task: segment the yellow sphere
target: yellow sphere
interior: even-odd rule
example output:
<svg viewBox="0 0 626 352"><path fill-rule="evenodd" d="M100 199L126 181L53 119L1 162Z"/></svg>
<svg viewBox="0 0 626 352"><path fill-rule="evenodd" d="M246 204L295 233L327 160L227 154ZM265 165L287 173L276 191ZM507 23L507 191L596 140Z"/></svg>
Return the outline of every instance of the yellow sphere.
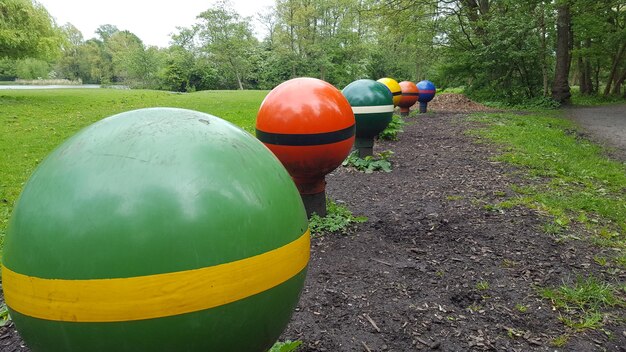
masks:
<svg viewBox="0 0 626 352"><path fill-rule="evenodd" d="M382 78L378 80L378 82L383 83L391 92L393 96L393 105L397 107L401 99L401 88L397 81L391 78Z"/></svg>

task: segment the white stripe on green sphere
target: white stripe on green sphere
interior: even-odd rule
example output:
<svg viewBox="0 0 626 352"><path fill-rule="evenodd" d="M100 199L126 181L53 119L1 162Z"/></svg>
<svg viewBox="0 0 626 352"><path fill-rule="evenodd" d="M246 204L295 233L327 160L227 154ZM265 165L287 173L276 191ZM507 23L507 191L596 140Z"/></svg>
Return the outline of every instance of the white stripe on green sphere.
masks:
<svg viewBox="0 0 626 352"><path fill-rule="evenodd" d="M393 112L394 110L394 106L392 105L380 105L378 106L353 106L352 109L354 114L363 114L382 113L386 113Z"/></svg>

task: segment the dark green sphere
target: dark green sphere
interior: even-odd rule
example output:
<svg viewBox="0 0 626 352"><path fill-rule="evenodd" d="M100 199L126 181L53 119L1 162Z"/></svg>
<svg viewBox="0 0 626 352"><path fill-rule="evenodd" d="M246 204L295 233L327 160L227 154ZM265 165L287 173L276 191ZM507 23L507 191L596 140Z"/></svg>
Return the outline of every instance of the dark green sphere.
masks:
<svg viewBox="0 0 626 352"><path fill-rule="evenodd" d="M356 121L356 138L372 138L376 136L385 129L392 119L394 105L392 93L384 84L370 79L361 79L351 83L342 90L342 92L352 106Z"/></svg>

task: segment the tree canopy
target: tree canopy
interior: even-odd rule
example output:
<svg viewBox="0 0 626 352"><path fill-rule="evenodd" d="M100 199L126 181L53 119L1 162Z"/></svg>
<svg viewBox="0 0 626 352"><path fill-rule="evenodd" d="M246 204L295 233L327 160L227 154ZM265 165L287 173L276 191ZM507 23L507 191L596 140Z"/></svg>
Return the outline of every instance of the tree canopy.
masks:
<svg viewBox="0 0 626 352"><path fill-rule="evenodd" d="M341 88L356 79L389 76L400 81L430 79L440 88L463 87L466 93L478 99L516 103L532 101L547 102L552 98L567 103L571 85L579 86L582 94L621 95L626 77L626 5L623 0L298 0L279 0L252 19L240 16L228 0L220 0L199 14L195 21L172 34L169 48L148 47L132 32L105 23L99 27L95 38L84 40L80 32L69 23L58 29L44 8L31 0L4 0L0 5L0 47L3 56L14 61L0 60L0 77L39 74L47 69L51 75L93 83L123 83L131 86L180 91L212 89L271 89L283 81L300 76L318 77ZM263 38L255 37L252 24L256 21L265 29ZM60 58L49 55L60 50Z"/></svg>
<svg viewBox="0 0 626 352"><path fill-rule="evenodd" d="M32 0L4 0L0 2L0 58L47 58L54 57L59 51L62 38L61 32L45 8L37 2Z"/></svg>

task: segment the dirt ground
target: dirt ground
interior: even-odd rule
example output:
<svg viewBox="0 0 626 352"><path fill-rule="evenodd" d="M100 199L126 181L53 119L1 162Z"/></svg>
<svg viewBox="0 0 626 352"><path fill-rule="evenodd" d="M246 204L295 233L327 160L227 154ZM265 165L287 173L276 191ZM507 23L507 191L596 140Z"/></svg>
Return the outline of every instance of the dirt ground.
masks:
<svg viewBox="0 0 626 352"><path fill-rule="evenodd" d="M306 341L304 351L405 351L437 349L444 351L494 350L501 351L626 351L626 325L609 325L604 328L613 334L611 340L601 330L574 334L563 349L550 347L551 340L567 331L550 304L538 297L536 287L556 286L590 272L602 276L601 270L592 259L599 250L581 241L558 243L555 238L542 232L541 225L547 220L535 212L521 207L499 212L487 210L483 207L512 196L511 184L524 184L513 167L490 160L495 147L478 143L463 133L470 127L463 114L437 113L411 120L398 142L383 142L376 145L377 151L394 150L392 173L363 174L341 167L327 178L329 196L348 205L355 214L369 216L369 221L358 226L351 236L326 236L314 240L307 284L298 309L284 337ZM528 306L527 312L521 314L517 305Z"/></svg>
<svg viewBox="0 0 626 352"><path fill-rule="evenodd" d="M375 151L393 150L393 172L366 174L340 167L327 177L327 193L329 197L348 206L356 215L366 215L370 220L356 226L349 235L329 235L314 238L306 285L291 322L281 339L301 339L304 343L299 351L401 351L430 350L453 351L626 351L626 324L610 322L601 330L574 333L564 348L551 347L550 342L556 337L568 332L549 302L539 298L536 288L559 285L591 272L602 278L602 269L592 259L600 250L584 241L560 242L541 231L546 218L527 208L515 208L504 211L487 210L484 206L514 196L510 185L526 183L514 167L489 160L497 149L463 133L472 126L463 113L430 113L416 118L409 118L399 141L376 143ZM27 351L13 327L0 328L0 351ZM622 271L620 278L626 281L626 274ZM521 305L528 308L520 313Z"/></svg>
<svg viewBox="0 0 626 352"><path fill-rule="evenodd" d="M566 110L566 114L588 132L593 139L601 143L614 149L614 155L626 162L626 104L620 105L612 105L582 108L580 107L573 107Z"/></svg>

